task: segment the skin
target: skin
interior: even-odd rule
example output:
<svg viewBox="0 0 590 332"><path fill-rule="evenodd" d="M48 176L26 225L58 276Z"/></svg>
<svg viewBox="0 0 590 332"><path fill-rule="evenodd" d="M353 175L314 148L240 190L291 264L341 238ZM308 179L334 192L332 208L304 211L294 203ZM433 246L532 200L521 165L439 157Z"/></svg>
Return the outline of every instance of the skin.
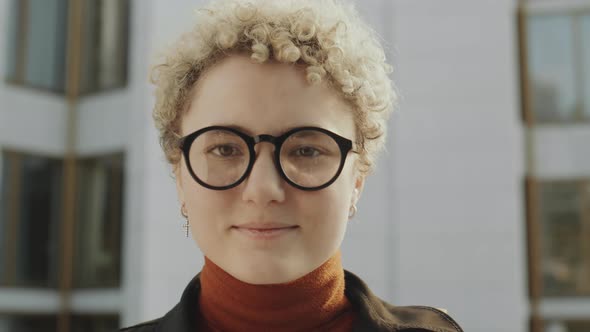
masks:
<svg viewBox="0 0 590 332"><path fill-rule="evenodd" d="M337 253L343 240L348 222L349 209L358 199L365 180L355 167L357 154L349 153L342 173L332 185L318 191L302 191L291 186L280 177L273 162L273 145L266 143L256 145L257 158L248 179L230 190L216 191L200 186L190 175L183 159L175 168L177 190L180 204L186 206L193 239L208 258L235 278L250 284L273 284L289 282L308 274ZM247 56L232 54L207 70L196 84L189 107L181 121L181 132L183 136L207 126L216 125L237 126L250 135L268 134L279 135L292 127L313 126L325 128L354 141L354 121L350 106L327 84L310 85L306 82L304 70L299 67L275 62L260 64L253 63ZM272 222L296 227L277 238L267 239L252 238L239 230L240 225L253 222Z"/></svg>

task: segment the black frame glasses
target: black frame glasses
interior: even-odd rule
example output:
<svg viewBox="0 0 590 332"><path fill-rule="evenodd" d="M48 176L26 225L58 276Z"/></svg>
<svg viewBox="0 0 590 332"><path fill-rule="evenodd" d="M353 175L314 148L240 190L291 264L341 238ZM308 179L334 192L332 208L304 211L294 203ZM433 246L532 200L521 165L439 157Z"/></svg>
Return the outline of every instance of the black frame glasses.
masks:
<svg viewBox="0 0 590 332"><path fill-rule="evenodd" d="M349 152L357 153L352 149L353 145L352 141L337 134L323 128L308 126L294 128L278 136L263 134L255 136L251 136L231 127L221 126L210 126L198 130L181 138L179 142L179 146L184 156L185 162L190 174L194 180L204 187L214 190L226 190L237 186L245 180L249 175L252 169L256 159L255 145L261 142L267 142L275 145L274 154L274 163L277 170L283 179L292 186L301 190L309 191L318 190L325 188L332 184L340 175ZM334 176L329 180L321 185L313 187L308 187L302 186L294 182L286 175L282 165L280 156L283 143L292 135L302 131L318 131L331 137L336 143L340 150L341 158L339 166ZM248 147L249 153L249 161L243 175L235 182L229 185L221 186L213 186L200 179L195 173L190 163L190 149L192 144L196 138L205 133L214 130L221 130L231 132L242 138Z"/></svg>

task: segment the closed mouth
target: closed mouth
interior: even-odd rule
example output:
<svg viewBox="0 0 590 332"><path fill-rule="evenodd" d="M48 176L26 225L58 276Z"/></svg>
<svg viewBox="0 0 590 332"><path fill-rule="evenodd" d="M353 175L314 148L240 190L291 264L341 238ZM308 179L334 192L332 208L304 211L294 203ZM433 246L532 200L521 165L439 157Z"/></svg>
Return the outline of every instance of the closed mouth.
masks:
<svg viewBox="0 0 590 332"><path fill-rule="evenodd" d="M277 239L282 237L295 231L300 227L296 225L294 226L268 227L262 227L264 228L248 226L250 227L241 227L233 226L232 229L251 238L255 239L264 240Z"/></svg>
<svg viewBox="0 0 590 332"><path fill-rule="evenodd" d="M297 228L300 226L295 225L294 226L290 226L272 227L261 227L241 226L232 226L232 228L247 230L258 231L271 231L275 230L290 229Z"/></svg>

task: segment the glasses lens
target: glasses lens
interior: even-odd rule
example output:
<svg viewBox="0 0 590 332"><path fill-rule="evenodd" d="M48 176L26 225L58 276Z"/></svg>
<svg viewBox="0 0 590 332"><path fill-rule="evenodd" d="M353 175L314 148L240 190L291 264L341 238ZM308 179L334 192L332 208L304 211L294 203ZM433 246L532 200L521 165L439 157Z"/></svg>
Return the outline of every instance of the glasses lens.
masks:
<svg viewBox="0 0 590 332"><path fill-rule="evenodd" d="M339 168L341 160L341 154L339 146L332 137L320 131L314 130L303 130L295 133L288 137L281 148L280 155L280 164L286 176L293 182L300 186L310 188L321 186L331 180L336 174Z"/></svg>
<svg viewBox="0 0 590 332"><path fill-rule="evenodd" d="M211 186L220 187L231 185L240 179L246 172L249 160L249 152L247 144L241 137L230 131L224 130L210 130L198 136L192 143L189 153L189 161L195 175L202 181Z"/></svg>

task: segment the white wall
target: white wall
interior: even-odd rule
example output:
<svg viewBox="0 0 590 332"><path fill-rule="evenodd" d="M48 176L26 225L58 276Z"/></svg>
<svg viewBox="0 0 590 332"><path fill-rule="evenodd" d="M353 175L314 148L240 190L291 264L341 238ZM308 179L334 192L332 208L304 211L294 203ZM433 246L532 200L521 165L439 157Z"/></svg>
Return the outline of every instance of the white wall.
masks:
<svg viewBox="0 0 590 332"><path fill-rule="evenodd" d="M543 179L565 179L590 177L590 125L586 124L576 124L567 126L555 126L549 125L539 126L533 129L535 167L534 172L537 177Z"/></svg>
<svg viewBox="0 0 590 332"><path fill-rule="evenodd" d="M395 300L402 303L423 303L447 308L467 331L525 331L527 308L525 269L525 242L521 187L523 172L523 138L519 116L516 59L515 1L431 0L396 0L394 13L397 80L403 99L393 130L395 220L399 223L400 259L398 268L400 287Z"/></svg>
<svg viewBox="0 0 590 332"><path fill-rule="evenodd" d="M67 110L65 100L58 95L44 92L31 93L31 89L8 85L3 79L0 83L0 127L0 147L4 148L56 156L63 155L66 138L66 122Z"/></svg>
<svg viewBox="0 0 590 332"><path fill-rule="evenodd" d="M130 106L132 102L131 86L125 88L87 96L81 99L77 106L77 124L76 149L79 156L108 154L108 153L124 151L127 149L128 141L135 136L135 132L130 128L131 117L129 115L132 111ZM131 67L136 66L132 62Z"/></svg>
<svg viewBox="0 0 590 332"><path fill-rule="evenodd" d="M125 222L123 232L123 280L124 303L120 322L120 326L128 326L158 315L145 314L145 294L154 291L146 288L145 279L152 271L145 272L144 267L147 256L144 248L146 229L146 219L151 213L146 207L146 183L151 183L152 179L146 178L146 170L145 149L151 142L146 137L149 126L149 106L152 101L148 83L147 71L152 40L149 36L152 31L152 1L131 0L131 11L129 55L128 89L131 96L127 124L128 149L126 163L126 185L124 218Z"/></svg>

